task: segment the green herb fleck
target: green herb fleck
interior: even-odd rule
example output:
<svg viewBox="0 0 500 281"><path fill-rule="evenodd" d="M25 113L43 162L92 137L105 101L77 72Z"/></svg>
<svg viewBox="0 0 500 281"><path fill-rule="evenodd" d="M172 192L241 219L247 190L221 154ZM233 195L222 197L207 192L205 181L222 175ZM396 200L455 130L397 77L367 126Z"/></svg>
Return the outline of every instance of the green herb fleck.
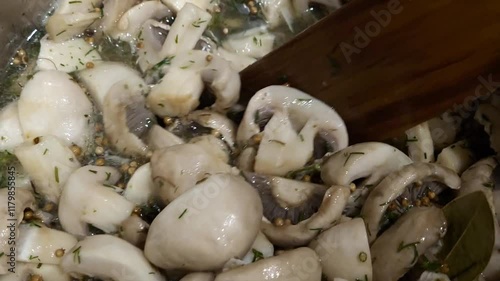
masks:
<svg viewBox="0 0 500 281"><path fill-rule="evenodd" d="M80 254L81 246L79 246L79 247L75 249L72 253L73 253L73 259L74 263L78 263L79 264L81 263L81 259Z"/></svg>
<svg viewBox="0 0 500 281"><path fill-rule="evenodd" d="M252 260L252 262L255 262L259 260L264 259L264 257L262 253L263 252L261 252L257 250L252 248L252 252L254 256Z"/></svg>
<svg viewBox="0 0 500 281"><path fill-rule="evenodd" d="M111 176L111 172L106 172L106 181L108 181L109 180Z"/></svg>
<svg viewBox="0 0 500 281"><path fill-rule="evenodd" d="M419 255L416 245L417 245L420 243L419 241L411 243L405 244L404 245L404 241L401 241L401 242L398 247L397 251L398 253L407 248L412 248L414 253L414 256L412 261L411 264L414 264L417 259Z"/></svg>
<svg viewBox="0 0 500 281"><path fill-rule="evenodd" d="M89 172L96 174L97 174L97 171L95 170L89 170Z"/></svg>
<svg viewBox="0 0 500 281"><path fill-rule="evenodd" d="M48 149L45 149L43 153L43 155L46 155L48 151Z"/></svg>
<svg viewBox="0 0 500 281"><path fill-rule="evenodd" d="M59 183L59 170L57 166L55 167L54 168L54 174L56 183Z"/></svg>
<svg viewBox="0 0 500 281"><path fill-rule="evenodd" d="M178 44L178 35L176 35L175 39L175 43Z"/></svg>
<svg viewBox="0 0 500 281"><path fill-rule="evenodd" d="M344 167L347 164L352 155L363 155L366 153L362 152L352 152L348 154L347 153L343 154L346 156L346 159L343 165Z"/></svg>
<svg viewBox="0 0 500 281"><path fill-rule="evenodd" d="M178 218L179 219L180 219L186 214L188 210L186 209L185 209Z"/></svg>

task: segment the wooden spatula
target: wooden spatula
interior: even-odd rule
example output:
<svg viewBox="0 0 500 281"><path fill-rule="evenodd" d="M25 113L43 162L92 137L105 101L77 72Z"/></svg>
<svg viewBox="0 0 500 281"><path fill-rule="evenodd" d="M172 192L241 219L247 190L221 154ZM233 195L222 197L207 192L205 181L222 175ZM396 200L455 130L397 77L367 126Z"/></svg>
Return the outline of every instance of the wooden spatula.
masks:
<svg viewBox="0 0 500 281"><path fill-rule="evenodd" d="M477 104L472 99L492 93L500 84L500 0L353 0L348 4L300 34L289 42L242 71L242 101L246 101L258 90L266 86L285 82L318 98L335 108L344 119L348 127L351 143L372 140L383 140L396 136L412 126L436 116L449 108L467 102L465 107L471 115Z"/></svg>

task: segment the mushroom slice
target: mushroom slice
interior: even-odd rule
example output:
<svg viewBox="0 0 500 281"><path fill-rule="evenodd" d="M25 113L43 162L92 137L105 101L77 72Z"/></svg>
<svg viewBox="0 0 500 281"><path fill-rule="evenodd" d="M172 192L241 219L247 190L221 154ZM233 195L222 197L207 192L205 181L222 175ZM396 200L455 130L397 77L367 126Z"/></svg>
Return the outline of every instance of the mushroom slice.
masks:
<svg viewBox="0 0 500 281"><path fill-rule="evenodd" d="M24 262L59 265L61 258L56 256L56 251L59 249L66 251L72 248L77 243L77 239L73 236L65 232L37 225L33 223L34 224L21 224L19 227L19 237L16 244L17 248L17 260Z"/></svg>
<svg viewBox="0 0 500 281"><path fill-rule="evenodd" d="M71 174L81 166L71 150L62 143L58 138L51 135L37 138L33 141L28 141L17 147L14 152L17 158L22 165L24 170L30 177L35 187L36 191L46 199L53 202L58 202L64 185Z"/></svg>
<svg viewBox="0 0 500 281"><path fill-rule="evenodd" d="M148 135L147 143L151 150L157 150L173 146L175 145L184 144L184 141L176 135L169 131L157 125L153 125Z"/></svg>
<svg viewBox="0 0 500 281"><path fill-rule="evenodd" d="M63 189L59 205L58 213L62 228L67 232L79 237L89 236L88 223L99 229L107 233L116 232L120 224L128 218L136 206L117 193L120 190L112 185L118 181L121 176L118 170L112 167L92 166L84 166L71 174Z"/></svg>
<svg viewBox="0 0 500 281"><path fill-rule="evenodd" d="M50 39L56 42L63 42L71 39L76 36L81 34L91 25L98 20L101 16L101 12L73 12L75 13L61 14L55 14L49 17L45 26Z"/></svg>
<svg viewBox="0 0 500 281"><path fill-rule="evenodd" d="M500 127L499 129L500 121L500 113L498 108L492 105L488 104L480 104L474 118L484 127L485 132L490 136L490 145L493 150L498 154L500 151Z"/></svg>
<svg viewBox="0 0 500 281"><path fill-rule="evenodd" d="M147 203L149 199L153 196L154 192L154 184L152 180L151 164L147 163L138 168L127 183L126 188L123 194L124 197L131 202L135 203L137 205L142 205Z"/></svg>
<svg viewBox="0 0 500 281"><path fill-rule="evenodd" d="M59 70L68 73L84 69L91 65L97 65L102 59L100 55L96 49L82 38L77 38L61 42L55 42L46 35L40 41L40 50L37 61L37 70Z"/></svg>
<svg viewBox="0 0 500 281"><path fill-rule="evenodd" d="M474 163L474 154L472 150L468 146L467 142L464 139L451 145L443 149L437 158L436 164L438 164L448 168L452 170L458 174L462 174L468 167Z"/></svg>
<svg viewBox="0 0 500 281"><path fill-rule="evenodd" d="M209 88L214 92L216 100L212 107L217 111L223 111L229 108L235 104L239 98L240 82L239 74L231 68L228 62L221 58L203 51L196 50L176 55L171 61L171 65L160 83L154 86L148 97L148 104L155 114L162 116L181 116L186 115L196 108L199 104L199 99L203 90L203 82L207 83ZM168 35L173 34L172 31Z"/></svg>
<svg viewBox="0 0 500 281"><path fill-rule="evenodd" d="M136 40L141 41L140 34L141 27L147 20L154 19L162 19L168 16L172 16L172 12L164 5L158 0L152 1L146 1L134 6L122 15L119 21L118 21L116 30L113 34L113 38L118 39L132 43Z"/></svg>
<svg viewBox="0 0 500 281"><path fill-rule="evenodd" d="M323 200L327 188L326 186L278 177L260 175L248 172L242 172L245 177L258 191L264 206L264 217L268 220L274 222L277 220L281 220L296 224L317 212Z"/></svg>
<svg viewBox="0 0 500 281"><path fill-rule="evenodd" d="M145 102L145 98L141 93L130 88L128 81L122 80L111 87L104 99L103 118L105 132L110 141L111 145L120 152L126 155L133 156L145 156L149 150L147 146L140 138L147 134L148 129L155 123L155 117L146 107Z"/></svg>
<svg viewBox="0 0 500 281"><path fill-rule="evenodd" d="M427 121L429 129L431 133L432 141L433 139L434 148L439 150L453 144L460 128L460 122L463 118L454 118L450 112L446 112L440 116Z"/></svg>
<svg viewBox="0 0 500 281"><path fill-rule="evenodd" d="M408 151L411 159L416 162L422 162L427 163L434 162L434 147L433 142L427 121L406 131Z"/></svg>
<svg viewBox="0 0 500 281"><path fill-rule="evenodd" d="M15 101L10 103L6 106L0 111L0 150L5 151L13 152L14 148L24 142L24 140L18 114L18 103L19 102Z"/></svg>
<svg viewBox="0 0 500 281"><path fill-rule="evenodd" d="M320 232L330 228L341 218L342 212L346 204L349 197L350 191L348 188L341 186L331 186L326 192L322 203L318 211L311 216L311 217L299 222L298 224L279 225L275 225L264 219L263 220L261 225L262 231L274 245L284 247L293 247L306 245L314 239Z"/></svg>
<svg viewBox="0 0 500 281"><path fill-rule="evenodd" d="M424 253L440 239L446 232L446 219L443 212L439 209L435 207L415 207L410 210L404 215L375 241L371 248L371 252L373 264L373 281L392 280L397 280L405 274L417 261L420 255Z"/></svg>
<svg viewBox="0 0 500 281"><path fill-rule="evenodd" d="M28 208L35 209L35 199L31 191L23 189L15 190L11 187L9 187L0 189L0 198L4 203L0 204L0 251L5 254L0 256L0 275L6 274L9 272L9 268L16 268L16 251L11 251L13 242L16 237L19 237L19 230L18 226L23 219L24 210Z"/></svg>
<svg viewBox="0 0 500 281"><path fill-rule="evenodd" d="M149 228L149 224L136 215L134 214L124 221L120 227L119 236L125 240L135 246L142 249L145 243L147 235L147 232Z"/></svg>
<svg viewBox="0 0 500 281"><path fill-rule="evenodd" d="M221 135L223 139L233 150L235 146L236 130L236 126L233 121L221 114L213 111L207 110L198 110L190 113L186 118L191 121L194 121L203 126L214 130Z"/></svg>
<svg viewBox="0 0 500 281"><path fill-rule="evenodd" d="M137 2L136 0L104 0L104 6L102 12L103 14L101 22L101 27L103 32L110 35L116 30L118 22L127 10L131 9Z"/></svg>
<svg viewBox="0 0 500 281"><path fill-rule="evenodd" d="M56 9L54 13L57 14L68 14L78 12L87 12L95 9L95 7L100 7L102 4L102 0L83 0L76 2L72 0L58 0Z"/></svg>
<svg viewBox="0 0 500 281"><path fill-rule="evenodd" d="M64 141L68 146L73 143L85 149L87 143L92 136L92 127L90 119L93 113L92 105L88 98L78 84L74 82L68 74L58 71L51 70L37 72L32 79L27 82L22 91L18 103L19 118L25 140L31 140L40 136L53 135Z"/></svg>
<svg viewBox="0 0 500 281"><path fill-rule="evenodd" d="M221 160L206 152L204 148L195 144L184 144L173 146L155 151L151 159L152 178L157 188L158 192L164 203L171 202L193 187L199 182L205 179L209 176L218 173L230 173L234 170L230 166ZM171 164L176 162L176 166Z"/></svg>
<svg viewBox="0 0 500 281"><path fill-rule="evenodd" d="M173 57L169 57L163 58L160 54L162 48L162 44L166 37L166 35L170 29L170 26L162 23L155 20L146 20L142 25L140 31L141 36L140 36L143 47L138 51L138 56L137 63L141 71L145 72L150 69L155 71L159 70L161 72L163 67L167 67Z"/></svg>
<svg viewBox="0 0 500 281"><path fill-rule="evenodd" d="M96 235L87 237L78 243L66 253L62 260L61 265L64 271L69 273L74 276L85 275L101 279L124 280L159 281L164 281L165 279L158 270L157 270L149 263L140 249L121 239L110 235Z"/></svg>
<svg viewBox="0 0 500 281"><path fill-rule="evenodd" d="M179 12L187 3L197 6L199 9L206 10L211 10L210 7L213 2L209 0L161 0L163 3L175 12Z"/></svg>
<svg viewBox="0 0 500 281"><path fill-rule="evenodd" d="M121 81L127 81L129 89L133 91L137 91L145 94L147 88L147 84L141 77L140 73L126 65L119 62L111 62L107 61L99 64L93 68L87 69L77 72L77 76L79 80L88 90L92 98L99 110L103 110L105 98L112 86Z"/></svg>
<svg viewBox="0 0 500 281"><path fill-rule="evenodd" d="M403 193L407 186L418 181L436 181L444 184L453 189L459 189L461 184L460 178L451 170L436 164L424 163L419 162L407 165L400 170L390 174L375 187L370 193L361 211L361 215L365 220L366 226L368 230L369 239L370 243L374 241L379 231L379 226L383 216L388 207L389 203L393 201Z"/></svg>
<svg viewBox="0 0 500 281"><path fill-rule="evenodd" d="M250 29L240 33L230 35L221 45L227 50L238 54L242 54L258 59L264 56L273 50L275 36L269 33L265 28L258 27L256 28Z"/></svg>
<svg viewBox="0 0 500 281"><path fill-rule="evenodd" d="M183 277L180 281L214 281L214 279L215 277L213 273L205 272L199 272L197 273L191 273Z"/></svg>
<svg viewBox="0 0 500 281"><path fill-rule="evenodd" d="M42 278L38 280L57 281L72 281L71 276L62 271L60 265L45 264L27 263L21 262L17 262L15 266L15 271L4 275L0 275L0 281L19 281L32 280L33 276L38 276Z"/></svg>
<svg viewBox="0 0 500 281"><path fill-rule="evenodd" d="M207 153L212 154L216 158L224 162L224 163L228 163L230 159L230 150L225 142L213 135L205 135L201 136L198 136L191 139L189 143L195 144L205 149Z"/></svg>
<svg viewBox="0 0 500 281"><path fill-rule="evenodd" d="M348 280L372 280L372 267L369 243L364 222L360 217L355 219L339 224L323 232L308 245L318 254L322 266L323 272L328 281L332 281L336 278L342 278Z"/></svg>
<svg viewBox="0 0 500 281"><path fill-rule="evenodd" d="M253 58L242 54L238 54L231 52L228 51L221 47L217 49L216 54L229 62L231 66L235 71L239 72L255 62L257 60Z"/></svg>
<svg viewBox="0 0 500 281"><path fill-rule="evenodd" d="M224 264L232 258L242 258L249 250L259 231L262 214L262 204L256 191L241 177L228 174L217 174L208 177L205 181L199 183L165 207L151 224L145 246L145 255L152 263L161 268L168 270L210 271L222 268Z"/></svg>
<svg viewBox="0 0 500 281"><path fill-rule="evenodd" d="M262 232L259 232L255 240L252 245L251 249L242 259L242 260L244 264L248 264L264 258L272 257L274 254L274 247L273 245Z"/></svg>
<svg viewBox="0 0 500 281"><path fill-rule="evenodd" d="M212 18L211 14L191 3L185 3L178 12L160 52L161 57L175 56L186 52L192 50L200 39Z"/></svg>
<svg viewBox="0 0 500 281"><path fill-rule="evenodd" d="M294 280L301 281L317 281L321 280L321 265L317 254L312 250L308 248L298 248L293 250L287 251L277 256L260 260L253 263L220 273L216 276L215 281L267 281L265 280L282 281Z"/></svg>

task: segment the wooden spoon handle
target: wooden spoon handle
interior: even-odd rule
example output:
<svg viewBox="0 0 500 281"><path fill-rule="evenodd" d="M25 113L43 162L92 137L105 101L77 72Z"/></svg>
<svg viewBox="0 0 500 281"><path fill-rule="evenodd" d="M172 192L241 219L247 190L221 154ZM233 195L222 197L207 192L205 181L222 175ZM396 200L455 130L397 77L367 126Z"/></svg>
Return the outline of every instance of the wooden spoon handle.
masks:
<svg viewBox="0 0 500 281"><path fill-rule="evenodd" d="M492 93L500 84L500 1L484 0L469 1L465 0L354 0L300 34L289 42L242 71L242 101L247 101L257 90L272 84L283 84L285 76L290 85L306 92L333 106L345 120L352 142L386 139L398 135L410 127L436 116L454 105L469 101L470 115L477 104L472 99Z"/></svg>

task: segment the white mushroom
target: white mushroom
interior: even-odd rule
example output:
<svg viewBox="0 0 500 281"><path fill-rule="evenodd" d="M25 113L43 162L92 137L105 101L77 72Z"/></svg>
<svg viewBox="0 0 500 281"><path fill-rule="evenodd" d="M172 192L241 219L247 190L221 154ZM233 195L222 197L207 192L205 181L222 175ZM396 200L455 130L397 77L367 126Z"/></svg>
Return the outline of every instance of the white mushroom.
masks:
<svg viewBox="0 0 500 281"><path fill-rule="evenodd" d="M79 237L89 236L88 223L99 229L107 233L116 232L120 224L128 218L136 206L117 193L119 190L112 185L116 183L121 176L118 170L112 167L92 166L84 166L71 174L63 189L59 205L58 213L61 225L65 231Z"/></svg>
<svg viewBox="0 0 500 281"><path fill-rule="evenodd" d="M312 250L308 248L298 248L293 250L287 251L277 256L260 260L250 264L221 273L216 276L215 281L264 281L268 280L279 281L287 281L291 280L302 281L321 281L321 266L317 254Z"/></svg>
<svg viewBox="0 0 500 281"><path fill-rule="evenodd" d="M172 14L170 10L158 0L151 1L145 1L139 4L134 6L124 13L121 17L117 24L116 30L112 34L114 38L131 43L141 40L140 36L141 27L147 20L154 19L162 19L168 16L171 16Z"/></svg>
<svg viewBox="0 0 500 281"><path fill-rule="evenodd" d="M162 23L155 20L147 20L142 24L140 29L142 49L141 47L137 52L138 54L137 64L141 71L145 72L150 69L157 69L161 70L162 66L168 65L172 57L162 57L160 53L162 48L163 39L170 29L170 26Z"/></svg>
<svg viewBox="0 0 500 281"><path fill-rule="evenodd" d="M224 141L217 137L212 135L201 135L203 136L198 136L191 139L189 143L198 145L204 149L207 153L220 160L226 163L228 163L230 159L230 154L231 152L227 145Z"/></svg>
<svg viewBox="0 0 500 281"><path fill-rule="evenodd" d="M230 35L222 44L225 49L231 52L239 54L243 54L257 59L262 57L272 51L274 46L275 36L268 32L265 28L259 27L247 30L243 32Z"/></svg>
<svg viewBox="0 0 500 281"><path fill-rule="evenodd" d="M242 258L243 264L247 264L251 263L260 259L271 257L274 255L274 247L273 245L262 232L259 232L255 240L252 245L250 251Z"/></svg>
<svg viewBox="0 0 500 281"><path fill-rule="evenodd" d="M145 94L147 89L147 84L141 77L140 73L126 65L119 62L111 62L107 61L99 64L92 68L77 72L77 76L79 80L88 90L91 95L94 102L99 110L103 110L104 106L103 106L105 98L112 86L121 81L127 81L129 89L133 91L138 91Z"/></svg>
<svg viewBox="0 0 500 281"><path fill-rule="evenodd" d="M262 204L256 191L241 177L227 174L213 175L186 192L171 203L157 216L151 225L146 242L145 255L155 265L166 270L177 269L195 271L208 271L220 269L230 258L241 258L247 253L258 234L262 213Z"/></svg>
<svg viewBox="0 0 500 281"><path fill-rule="evenodd" d="M72 280L71 276L62 271L61 267L59 265L43 264L17 262L15 267L15 271L4 275L0 275L0 281L24 281L29 280L35 275L39 276L43 279L40 280L55 281L70 281Z"/></svg>
<svg viewBox="0 0 500 281"><path fill-rule="evenodd" d="M427 121L435 149L442 149L454 143L457 134L460 128L460 121L463 119L460 117L454 117L451 112L447 112L438 117L434 118Z"/></svg>
<svg viewBox="0 0 500 281"><path fill-rule="evenodd" d="M48 136L36 138L35 141L27 141L15 149L14 153L22 165L25 171L33 182L36 191L46 199L53 202L58 202L63 187L70 175L81 166L76 158L70 148L66 147L61 140L53 136L47 135Z"/></svg>
<svg viewBox="0 0 500 281"><path fill-rule="evenodd" d="M214 275L213 273L203 272L199 272L197 273L191 273L183 277L180 281L214 281L215 276Z"/></svg>
<svg viewBox="0 0 500 281"><path fill-rule="evenodd" d="M236 135L236 125L230 119L223 115L219 113L208 110L198 110L192 112L185 117L189 120L194 121L203 126L209 128L211 128L217 132L221 135L223 140L234 150Z"/></svg>
<svg viewBox="0 0 500 281"><path fill-rule="evenodd" d="M149 228L149 224L136 215L134 214L124 221L120 227L119 236L133 245L139 248L143 248L147 236L147 232Z"/></svg>
<svg viewBox="0 0 500 281"><path fill-rule="evenodd" d="M33 78L27 82L22 91L18 103L19 118L25 140L31 140L40 136L53 135L64 141L67 145L76 144L85 149L87 143L92 136L92 126L90 123L93 114L92 105L85 93L72 79L69 75L63 72L53 71L41 71L34 74Z"/></svg>
<svg viewBox="0 0 500 281"><path fill-rule="evenodd" d="M124 191L123 196L129 201L134 203L138 205L146 204L153 195L155 189L151 174L151 164L147 163L139 167L134 173L128 182Z"/></svg>
<svg viewBox="0 0 500 281"><path fill-rule="evenodd" d="M221 160L206 152L204 148L195 144L184 144L173 146L155 151L151 159L151 164L152 178L156 186L160 196L165 203L171 202L193 187L199 182L214 174L221 173L230 173L234 170L230 166ZM177 163L174 165L171 163Z"/></svg>
<svg viewBox="0 0 500 281"><path fill-rule="evenodd" d="M145 106L145 98L140 91L134 90L135 87L131 87L128 81L122 80L111 87L104 99L103 108L103 120L105 133L109 139L111 145L120 152L125 155L134 156L145 156L149 150L147 146L140 137L144 134L143 130L148 128L153 123L154 117ZM134 128L130 126L130 121L137 122L143 127L139 133L133 133Z"/></svg>
<svg viewBox="0 0 500 281"><path fill-rule="evenodd" d="M498 108L492 105L488 104L481 104L476 112L474 119L484 126L485 131L490 137L490 145L493 150L498 154L500 151L500 113Z"/></svg>
<svg viewBox="0 0 500 281"><path fill-rule="evenodd" d="M62 14L55 14L49 17L45 26L50 39L56 42L61 42L69 40L78 35L82 34L87 28L98 20L101 16L101 12L93 12L74 12Z"/></svg>
<svg viewBox="0 0 500 281"><path fill-rule="evenodd" d="M462 140L451 145L443 149L437 158L436 164L438 164L448 168L452 170L458 174L462 174L468 167L474 163L474 155L472 150L468 146L466 141Z"/></svg>
<svg viewBox="0 0 500 281"><path fill-rule="evenodd" d="M99 63L102 59L100 55L96 49L85 41L83 38L77 38L66 41L59 42L55 42L46 35L40 41L40 51L37 60L37 70L57 70L69 73L70 72L78 71L86 68L90 65L94 66Z"/></svg>
<svg viewBox="0 0 500 281"><path fill-rule="evenodd" d="M450 281L448 275L441 273L432 272L428 271L424 271L420 277L418 281Z"/></svg>
<svg viewBox="0 0 500 281"><path fill-rule="evenodd" d="M104 6L102 10L102 17L101 24L102 31L106 33L111 35L115 30L117 26L118 22L124 13L132 7L132 6L138 2L135 0L104 0Z"/></svg>
<svg viewBox="0 0 500 281"><path fill-rule="evenodd" d="M411 209L377 239L372 246L371 250L373 265L373 281L397 280L405 274L416 262L419 256L436 243L439 239L443 237L446 231L446 219L443 212L439 209L435 207L416 207Z"/></svg>
<svg viewBox="0 0 500 281"><path fill-rule="evenodd" d="M340 218L343 210L346 204L350 194L350 190L348 188L341 186L332 186L327 190L325 194L319 210L310 217L294 225L293 224L280 226L274 225L264 218L261 225L262 231L274 245L285 247L290 247L307 245L311 241L322 231L326 230L333 226Z"/></svg>
<svg viewBox="0 0 500 281"><path fill-rule="evenodd" d="M217 49L216 54L229 62L231 66L235 71L239 72L255 62L257 60L253 58L242 54L238 54L230 52L221 47Z"/></svg>
<svg viewBox="0 0 500 281"><path fill-rule="evenodd" d="M184 142L182 139L171 132L157 125L153 125L148 134L147 143L151 150L157 150L173 146L175 145L184 144Z"/></svg>
<svg viewBox="0 0 500 281"><path fill-rule="evenodd" d="M259 5L262 9L262 12L267 22L269 28L273 28L285 21L289 28L293 30L292 24L296 15L296 12L293 6L292 1L288 0L258 0Z"/></svg>
<svg viewBox="0 0 500 281"><path fill-rule="evenodd" d="M425 163L420 162L407 165L400 170L390 174L375 187L370 193L361 211L361 215L364 219L368 230L368 234L370 243L374 241L377 236L379 229L379 225L383 215L387 209L389 204L403 193L407 186L418 181L438 181L453 189L460 189L461 182L460 178L451 170L435 164Z"/></svg>
<svg viewBox="0 0 500 281"><path fill-rule="evenodd" d="M15 271L16 265L16 250L11 248L19 234L19 230L18 225L23 219L24 210L28 208L35 209L35 199L31 191L22 189L18 190L12 187L9 187L0 189L0 197L2 204L0 204L0 251L5 254L0 256L0 275Z"/></svg>
<svg viewBox="0 0 500 281"><path fill-rule="evenodd" d="M427 121L406 131L406 143L408 147L408 152L411 159L415 162L422 162L427 163L434 162L434 147L433 142Z"/></svg>
<svg viewBox="0 0 500 281"><path fill-rule="evenodd" d="M213 2L209 0L160 0L171 9L176 12L178 12L188 3L192 4L203 10L211 10L209 9Z"/></svg>
<svg viewBox="0 0 500 281"><path fill-rule="evenodd" d="M238 129L237 140L240 146L245 146L253 136L261 132L259 123L272 113L273 115L265 127L255 161L255 171L270 174L281 175L293 169L302 167L312 156L314 139L318 134L327 141L328 145L336 151L345 148L348 143L348 138L345 124L338 114L330 107L313 97L293 88L282 86L270 86L259 91L252 97L245 112L243 119Z"/></svg>
<svg viewBox="0 0 500 281"><path fill-rule="evenodd" d="M72 249L68 250L62 260L61 265L64 271L70 273L74 276L78 276L85 275L107 280L109 279L123 281L164 281L165 279L158 270L155 269L146 259L142 251L122 239L109 235L96 235L90 236L79 242Z"/></svg>
<svg viewBox="0 0 500 281"><path fill-rule="evenodd" d="M339 224L323 232L308 245L318 254L322 267L322 271L328 281L332 281L336 278L342 278L348 280L372 280L372 267L370 249L364 221L360 217L355 219Z"/></svg>
<svg viewBox="0 0 500 281"><path fill-rule="evenodd" d="M62 259L56 255L56 251L59 250L66 251L70 249L77 243L77 239L73 236L65 232L39 225L35 223L29 224L21 224L19 227L19 236L16 241L17 251L17 258L19 261L33 263L51 264L58 265Z"/></svg>
<svg viewBox="0 0 500 281"><path fill-rule="evenodd" d="M171 56L175 56L184 53L193 49L207 27L212 17L211 14L191 3L185 3L177 14L174 22L171 27L166 39L160 52L161 57L164 58Z"/></svg>
<svg viewBox="0 0 500 281"><path fill-rule="evenodd" d="M221 58L203 51L195 51L197 50L176 55L171 61L171 64L166 75L162 79L160 83L153 87L148 97L148 104L154 113L161 116L182 116L187 114L196 108L199 104L199 99L203 90L203 82L207 83L209 88L211 89L216 97L216 101L212 107L218 111L223 111L229 108L235 104L239 98L240 84L239 74L231 68L228 62Z"/></svg>
<svg viewBox="0 0 500 281"><path fill-rule="evenodd" d="M14 101L5 106L0 112L0 150L4 150L12 152L14 148L24 142L24 138L23 136L19 119L17 101Z"/></svg>
<svg viewBox="0 0 500 281"><path fill-rule="evenodd" d="M82 12L80 13L91 11L95 9L95 7L100 7L102 3L102 0L83 0L75 2L72 0L58 0L56 3L56 9L53 14L68 14L78 12Z"/></svg>

